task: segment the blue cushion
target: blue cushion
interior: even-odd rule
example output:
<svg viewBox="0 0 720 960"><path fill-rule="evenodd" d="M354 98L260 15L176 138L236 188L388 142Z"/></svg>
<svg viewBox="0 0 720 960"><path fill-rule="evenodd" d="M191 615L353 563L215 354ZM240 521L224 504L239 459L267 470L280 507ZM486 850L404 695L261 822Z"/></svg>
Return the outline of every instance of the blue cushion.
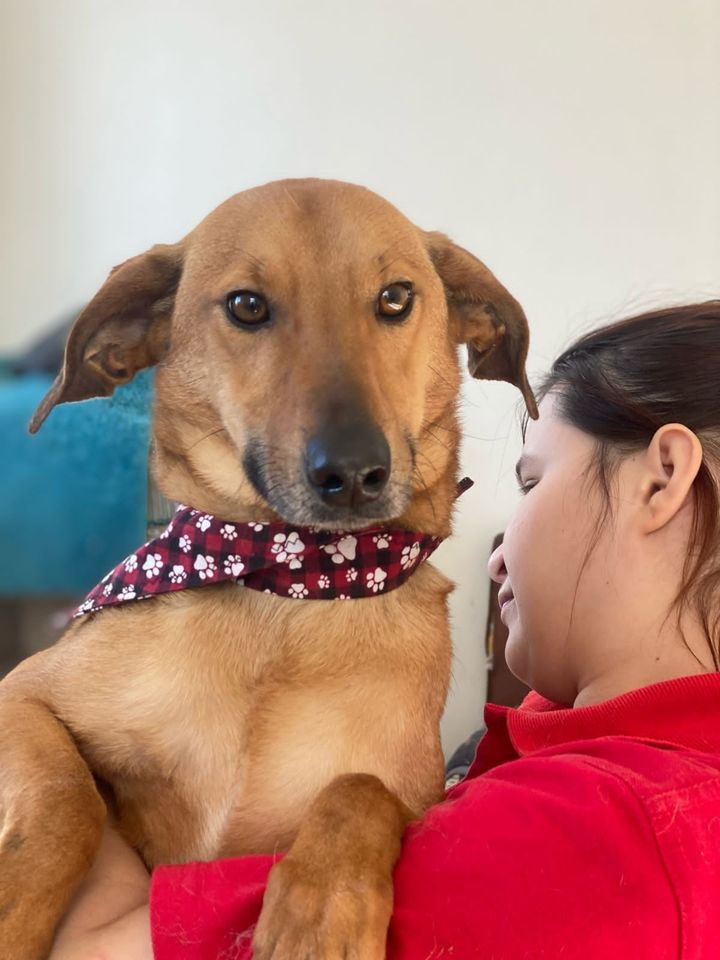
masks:
<svg viewBox="0 0 720 960"><path fill-rule="evenodd" d="M153 374L144 370L129 384L117 389L113 397L57 406L36 436L29 435L26 424L53 380L38 374L0 380L0 433L3 465L0 475L0 595L85 594L112 567L146 539L147 470Z"/></svg>

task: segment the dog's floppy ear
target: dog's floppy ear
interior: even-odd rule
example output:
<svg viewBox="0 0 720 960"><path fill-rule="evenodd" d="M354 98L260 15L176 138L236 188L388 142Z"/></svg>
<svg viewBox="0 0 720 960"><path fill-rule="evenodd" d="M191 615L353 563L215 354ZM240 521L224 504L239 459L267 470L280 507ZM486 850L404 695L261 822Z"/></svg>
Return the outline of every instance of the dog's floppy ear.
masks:
<svg viewBox="0 0 720 960"><path fill-rule="evenodd" d="M54 406L61 403L111 395L117 385L128 382L138 370L156 364L167 351L176 290L182 270L183 250L179 245L156 245L142 255L129 259L112 270L104 285L76 319L67 340L63 367L52 386L32 417L29 427L30 433L36 433Z"/></svg>
<svg viewBox="0 0 720 960"><path fill-rule="evenodd" d="M456 326L458 342L466 344L468 349L468 367L472 376L479 379L502 380L514 384L522 392L529 415L536 420L538 416L537 405L527 378L525 367L529 343L529 332L526 317L520 305L499 282L485 265L465 249L455 244L443 233L426 231L425 236L429 255L444 285L451 321Z"/></svg>

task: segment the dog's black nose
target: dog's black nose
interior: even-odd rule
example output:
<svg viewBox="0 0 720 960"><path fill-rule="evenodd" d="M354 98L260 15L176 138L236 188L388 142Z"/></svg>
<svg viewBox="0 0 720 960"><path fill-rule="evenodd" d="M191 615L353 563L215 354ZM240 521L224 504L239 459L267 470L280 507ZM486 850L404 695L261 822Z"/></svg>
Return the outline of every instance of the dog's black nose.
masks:
<svg viewBox="0 0 720 960"><path fill-rule="evenodd" d="M326 427L309 440L306 450L306 473L311 486L325 504L335 507L354 508L378 498L385 488L390 476L390 450L386 438L377 425L366 420L348 423L337 422Z"/></svg>

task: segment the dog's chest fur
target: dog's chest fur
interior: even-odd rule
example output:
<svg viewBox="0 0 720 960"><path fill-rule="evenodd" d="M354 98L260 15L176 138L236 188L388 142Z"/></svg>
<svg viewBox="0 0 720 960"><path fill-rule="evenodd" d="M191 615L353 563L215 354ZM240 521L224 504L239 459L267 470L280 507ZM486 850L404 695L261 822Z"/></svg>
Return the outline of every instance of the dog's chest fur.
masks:
<svg viewBox="0 0 720 960"><path fill-rule="evenodd" d="M438 725L446 694L450 663L446 600L452 584L428 564L401 588L377 599L326 602L285 600L230 585L203 588L98 614L70 630L52 667L53 708L73 732L93 772L111 786L118 802L122 828L149 864L281 849L289 846L308 802L336 775L347 772L374 772L411 807L420 810L437 798L443 780Z"/></svg>

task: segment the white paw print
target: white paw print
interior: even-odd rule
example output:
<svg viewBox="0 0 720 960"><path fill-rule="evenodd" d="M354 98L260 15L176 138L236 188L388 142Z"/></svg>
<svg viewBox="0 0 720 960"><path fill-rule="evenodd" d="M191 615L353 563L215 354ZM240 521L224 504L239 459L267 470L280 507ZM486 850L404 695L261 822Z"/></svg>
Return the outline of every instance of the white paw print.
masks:
<svg viewBox="0 0 720 960"><path fill-rule="evenodd" d="M114 570L111 570L103 577L101 583L105 583L110 579L113 574Z"/></svg>
<svg viewBox="0 0 720 960"><path fill-rule="evenodd" d="M179 545L181 550L186 553L190 551L192 544L190 538L186 535L182 535L179 540Z"/></svg>
<svg viewBox="0 0 720 960"><path fill-rule="evenodd" d="M328 576L323 575L318 578L318 587L323 589L328 588L330 584L330 580Z"/></svg>
<svg viewBox="0 0 720 960"><path fill-rule="evenodd" d="M377 545L378 549L387 549L392 539L392 535L386 534L381 534L373 536L373 542Z"/></svg>
<svg viewBox="0 0 720 960"><path fill-rule="evenodd" d="M123 587L121 592L118 596L119 600L124 601L128 600L132 600L136 598L136 594L134 585L129 585L124 587Z"/></svg>
<svg viewBox="0 0 720 960"><path fill-rule="evenodd" d="M224 570L226 575L231 575L234 577L239 577L246 567L240 556L231 555L227 557L224 563Z"/></svg>
<svg viewBox="0 0 720 960"><path fill-rule="evenodd" d="M336 599L341 600L347 600L351 599L351 597L347 595L343 594L339 594Z"/></svg>
<svg viewBox="0 0 720 960"><path fill-rule="evenodd" d="M224 524L221 528L220 532L223 538L228 539L232 539L236 537L237 533L236 527L232 524Z"/></svg>
<svg viewBox="0 0 720 960"><path fill-rule="evenodd" d="M416 542L411 545L403 548L400 560L402 567L406 569L408 567L416 563L420 552L420 544Z"/></svg>
<svg viewBox="0 0 720 960"><path fill-rule="evenodd" d="M113 588L113 584L112 583L108 583L104 586L103 591L104 597L108 597L112 592Z"/></svg>
<svg viewBox="0 0 720 960"><path fill-rule="evenodd" d="M146 572L146 577L149 579L158 575L164 564L160 554L149 554L145 559L142 569Z"/></svg>
<svg viewBox="0 0 720 960"><path fill-rule="evenodd" d="M196 522L196 527L203 532L207 530L210 527L212 518L211 515L204 514L199 516Z"/></svg>
<svg viewBox="0 0 720 960"><path fill-rule="evenodd" d="M177 564L173 566L169 576L170 581L176 584L181 582L186 579L187 573L182 565Z"/></svg>
<svg viewBox="0 0 720 960"><path fill-rule="evenodd" d="M367 574L366 581L367 588L372 590L374 594L384 589L385 581L387 577L387 573L379 567L372 572Z"/></svg>
<svg viewBox="0 0 720 960"><path fill-rule="evenodd" d="M268 524L265 522L254 522L249 524L250 528L255 532L259 532L265 528Z"/></svg>
<svg viewBox="0 0 720 960"><path fill-rule="evenodd" d="M173 523L171 522L168 526L163 532L160 536L160 539L165 539L169 536L172 531L173 527Z"/></svg>
<svg viewBox="0 0 720 960"><path fill-rule="evenodd" d="M308 589L301 583L296 584L292 584L288 591L290 597L294 598L301 599L308 596Z"/></svg>
<svg viewBox="0 0 720 960"><path fill-rule="evenodd" d="M353 561L356 557L356 553L357 539L352 536L345 536L336 543L323 546L323 550L330 555L334 563L340 564L347 560Z"/></svg>
<svg viewBox="0 0 720 960"><path fill-rule="evenodd" d="M348 582L352 582L356 580L358 572L356 568L349 568L346 573L346 578Z"/></svg>
<svg viewBox="0 0 720 960"><path fill-rule="evenodd" d="M84 613L89 612L93 608L94 604L94 599L86 599L81 605L78 609L78 613Z"/></svg>
<svg viewBox="0 0 720 960"><path fill-rule="evenodd" d="M133 572L137 568L138 564L138 560L137 555L133 553L129 556L127 558L124 563L125 570L128 572Z"/></svg>
<svg viewBox="0 0 720 960"><path fill-rule="evenodd" d="M273 544L271 551L276 557L277 563L287 563L290 569L298 569L302 567L303 552L305 548L305 544L300 540L297 531L293 531L288 535L280 533L275 535Z"/></svg>
<svg viewBox="0 0 720 960"><path fill-rule="evenodd" d="M211 555L199 555L195 558L194 567L202 580L209 579L213 577L216 571L215 560Z"/></svg>

